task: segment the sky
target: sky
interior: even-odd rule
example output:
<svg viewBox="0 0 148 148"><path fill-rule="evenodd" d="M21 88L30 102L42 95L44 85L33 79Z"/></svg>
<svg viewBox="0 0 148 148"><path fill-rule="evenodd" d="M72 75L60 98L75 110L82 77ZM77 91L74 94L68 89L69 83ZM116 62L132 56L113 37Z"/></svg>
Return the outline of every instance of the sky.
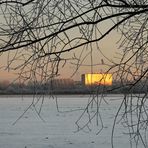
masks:
<svg viewBox="0 0 148 148"><path fill-rule="evenodd" d="M114 30L114 32L109 34L106 38L101 41L99 45L102 53L109 59L113 61L117 61L116 56L117 56L117 52L121 53L121 49L118 49L119 44L118 46L117 41L119 40L119 36ZM87 66L85 65L90 65L90 56L88 56L81 67L79 68L73 77L71 77L75 71L76 67L76 65L74 65L75 62L73 61L68 61L66 65L62 68L60 70L60 74L59 78L71 78L75 80L80 80L81 78L81 74L88 73L92 72L91 71L91 66ZM7 65L7 58L8 54L6 53L7 54L3 54L0 59L0 66L2 67L0 70L0 80L6 80L13 81L17 76L17 71L13 70L8 71L5 66ZM105 64L110 63L106 58L102 56L102 54L95 49L95 47L94 46L93 53L93 63L96 64L100 64L102 63L102 59ZM103 65L97 65L93 67L93 73L97 73L104 72L109 68ZM72 63L74 63L73 64L69 64ZM16 64L18 64L17 62Z"/></svg>
<svg viewBox="0 0 148 148"><path fill-rule="evenodd" d="M121 53L121 49L118 49L118 46L117 41L119 40L120 36L116 31L112 31L109 35L107 35L104 39L99 42L99 45L101 52L97 51L95 46L93 46L93 52L92 56L93 64L99 64L95 66L94 66L92 70L91 66L87 66L85 65L90 65L90 56L87 57L83 62L81 67L75 72L76 68L76 62L74 61L68 61L66 66L60 68L59 72L60 74L59 78L71 78L75 80L80 80L81 78L81 74L88 73L92 73L90 72L97 73L103 73L110 67L108 67L104 65L98 65L102 63L109 64L111 63L106 59L111 59L109 60L118 62L118 59L116 58L117 54L118 53L116 52ZM0 73L0 81L3 80L7 80L12 81L17 77L16 73L19 71L13 70L9 70L6 68L7 64L7 59L8 55L7 53L0 56L0 68L1 66ZM109 21L102 24L98 28L103 32L109 28L112 24L112 21ZM80 53L77 49L76 50L70 53L69 55L68 54L66 55L64 56L69 56L73 57L70 54L74 54L78 56ZM73 32L70 32L69 36L75 35L75 36L77 35L77 31L74 30ZM15 64L13 65L18 65L20 64L19 61L17 61L13 63ZM87 55L87 53L89 51L85 51ZM103 53L105 56L105 57L102 55ZM72 74L75 73L75 75ZM81 50L80 48L79 50ZM84 63L84 67L83 65Z"/></svg>

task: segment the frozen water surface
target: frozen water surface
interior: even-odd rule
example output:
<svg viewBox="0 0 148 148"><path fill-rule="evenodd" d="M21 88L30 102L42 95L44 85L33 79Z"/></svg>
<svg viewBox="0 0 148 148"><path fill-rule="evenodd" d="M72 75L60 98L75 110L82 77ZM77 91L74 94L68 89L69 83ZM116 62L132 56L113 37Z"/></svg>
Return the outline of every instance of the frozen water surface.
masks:
<svg viewBox="0 0 148 148"><path fill-rule="evenodd" d="M27 112L23 115L21 119L17 121L13 126L13 124L18 118L28 107L33 101L33 96L23 96L25 97L17 96L1 96L0 99L0 148L111 148L111 132L115 113L123 97L119 95L108 95L106 98L108 105L103 101L100 110L104 124L104 128L99 135L96 135L101 126L96 126L95 118L90 126L91 130L85 129L82 131L77 132L77 127L75 123L81 114L88 101L89 96L80 95L72 96L66 96L58 96L58 105L60 112L57 111L55 99L46 97L44 98L43 105L42 102L42 97L36 105L36 110L39 111L42 104L42 109L40 113L41 119L37 114L34 107L29 108ZM125 134L126 130L121 126L119 125L115 132L115 148L126 148L130 147L129 142L129 137ZM83 118L82 125L85 120ZM100 125L100 119L99 122Z"/></svg>

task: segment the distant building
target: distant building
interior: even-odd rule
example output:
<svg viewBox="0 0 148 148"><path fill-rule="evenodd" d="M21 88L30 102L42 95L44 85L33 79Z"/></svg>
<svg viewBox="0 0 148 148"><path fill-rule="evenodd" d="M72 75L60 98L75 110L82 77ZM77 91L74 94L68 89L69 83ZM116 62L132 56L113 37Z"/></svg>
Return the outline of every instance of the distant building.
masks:
<svg viewBox="0 0 148 148"><path fill-rule="evenodd" d="M113 77L112 79L112 74L100 74L96 73L94 74L82 74L81 80L82 80L83 85L87 86L98 85L104 85L111 86L112 85L112 81Z"/></svg>

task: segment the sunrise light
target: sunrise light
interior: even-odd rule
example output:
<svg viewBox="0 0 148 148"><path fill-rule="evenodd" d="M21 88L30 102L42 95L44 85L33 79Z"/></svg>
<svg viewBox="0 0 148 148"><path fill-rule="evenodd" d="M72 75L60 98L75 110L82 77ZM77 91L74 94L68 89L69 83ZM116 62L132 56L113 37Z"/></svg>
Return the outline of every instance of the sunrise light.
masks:
<svg viewBox="0 0 148 148"><path fill-rule="evenodd" d="M82 76L82 80L85 85L104 85L111 86L112 84L112 74L83 74Z"/></svg>

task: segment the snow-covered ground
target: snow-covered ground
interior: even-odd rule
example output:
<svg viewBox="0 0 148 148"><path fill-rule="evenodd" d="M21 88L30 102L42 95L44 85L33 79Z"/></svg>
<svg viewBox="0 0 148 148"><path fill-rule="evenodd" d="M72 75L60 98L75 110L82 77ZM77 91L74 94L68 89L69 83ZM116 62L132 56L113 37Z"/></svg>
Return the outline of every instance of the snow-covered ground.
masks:
<svg viewBox="0 0 148 148"><path fill-rule="evenodd" d="M104 128L98 136L96 134L101 126L97 127L96 124L95 119L90 126L91 130L85 129L82 131L77 132L77 127L75 123L83 111L81 110L86 105L88 101L88 96L79 95L75 96L58 96L58 103L60 112L57 111L56 107L56 103L55 99L46 97L44 99L41 112L41 119L37 114L34 107L29 108L27 112L13 125L18 118L28 107L32 103L33 97L29 96L19 97L21 96L1 96L0 99L0 148L111 148L111 133L113 122L114 116L118 106L122 100L122 96L116 95L107 96L106 101L107 99L108 105L103 101L100 110L104 124ZM129 137L125 134L126 132L120 124L115 131L115 148L129 148ZM42 103L42 98L36 105L36 110L39 111Z"/></svg>

